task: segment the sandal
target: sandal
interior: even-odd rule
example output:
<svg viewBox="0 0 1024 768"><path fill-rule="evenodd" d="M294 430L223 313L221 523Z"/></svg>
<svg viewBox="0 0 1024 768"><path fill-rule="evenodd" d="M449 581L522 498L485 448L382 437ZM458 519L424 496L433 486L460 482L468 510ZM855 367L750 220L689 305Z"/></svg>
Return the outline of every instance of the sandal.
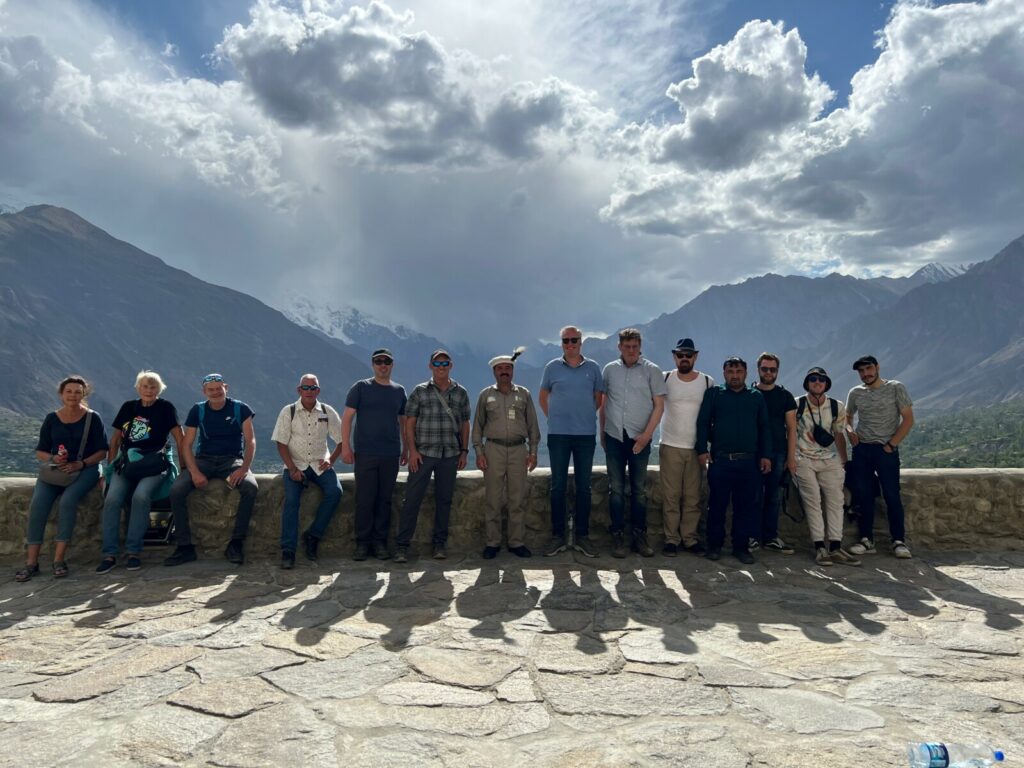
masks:
<svg viewBox="0 0 1024 768"><path fill-rule="evenodd" d="M65 577L70 573L65 561L54 561L52 568L54 578Z"/></svg>
<svg viewBox="0 0 1024 768"><path fill-rule="evenodd" d="M17 571L14 577L16 582L27 582L34 576L39 574L40 570L38 563L31 565L27 565L23 568Z"/></svg>

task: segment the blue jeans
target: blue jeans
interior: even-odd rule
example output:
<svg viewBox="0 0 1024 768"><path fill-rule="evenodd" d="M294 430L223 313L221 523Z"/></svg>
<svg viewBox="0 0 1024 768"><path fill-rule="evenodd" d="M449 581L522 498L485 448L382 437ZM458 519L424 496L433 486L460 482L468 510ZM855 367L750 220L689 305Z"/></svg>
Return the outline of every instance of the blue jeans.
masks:
<svg viewBox="0 0 1024 768"><path fill-rule="evenodd" d="M102 533L103 541L102 554L106 557L116 557L119 552L119 537L123 503L131 492L131 506L127 534L125 540L125 551L130 554L138 554L142 552L145 533L149 524L149 516L153 494L165 479L165 475L161 474L144 478L138 481L132 490L133 484L115 471L111 476L102 513Z"/></svg>
<svg viewBox="0 0 1024 768"><path fill-rule="evenodd" d="M298 544L299 510L302 492L308 483L315 483L323 493L323 497L317 509L313 522L306 532L311 537L322 539L342 496L342 490L334 468L329 468L318 476L312 468L308 467L302 472L307 482L296 482L291 478L287 469L283 472L285 500L282 513L280 545L282 550L295 552Z"/></svg>
<svg viewBox="0 0 1024 768"><path fill-rule="evenodd" d="M628 467L631 509L630 525L633 530L646 531L647 525L646 490L646 479L651 447L649 442L640 453L634 453L633 449L636 441L623 432L622 441L604 433L605 449L610 492L609 508L612 533L622 532L624 527L625 505L625 476Z"/></svg>
<svg viewBox="0 0 1024 768"><path fill-rule="evenodd" d="M565 538L567 503L568 468L571 456L573 462L575 489L574 531L577 538L588 537L591 506L591 479L596 440L595 435L577 435L549 434L547 439L551 468L551 485L550 496L553 536Z"/></svg>
<svg viewBox="0 0 1024 768"><path fill-rule="evenodd" d="M771 472L759 476L758 493L756 508L760 515L755 514L755 519L751 529L750 537L757 539L761 544L778 537L778 524L780 512L780 490L782 477L785 470L786 453L768 455L771 462Z"/></svg>
<svg viewBox="0 0 1024 768"><path fill-rule="evenodd" d="M78 505L83 497L96 485L99 479L99 469L96 464L82 470L76 481L66 488L53 485L37 480L31 500L27 533L27 545L42 545L47 520L55 500L60 496L58 511L58 526L56 542L70 542L76 522Z"/></svg>
<svg viewBox="0 0 1024 768"><path fill-rule="evenodd" d="M888 454L882 444L870 444L861 442L853 450L855 473L856 495L860 501L859 531L860 537L873 539L875 506L874 499L874 475L877 475L882 494L886 504L891 540L905 541L905 514L900 493L900 461L898 449Z"/></svg>
<svg viewBox="0 0 1024 768"><path fill-rule="evenodd" d="M758 458L752 457L733 460L720 459L712 461L708 469L709 501L707 524L707 545L709 550L720 549L724 544L726 511L731 498L733 511L731 538L733 551L746 551L756 504L758 489L761 479Z"/></svg>

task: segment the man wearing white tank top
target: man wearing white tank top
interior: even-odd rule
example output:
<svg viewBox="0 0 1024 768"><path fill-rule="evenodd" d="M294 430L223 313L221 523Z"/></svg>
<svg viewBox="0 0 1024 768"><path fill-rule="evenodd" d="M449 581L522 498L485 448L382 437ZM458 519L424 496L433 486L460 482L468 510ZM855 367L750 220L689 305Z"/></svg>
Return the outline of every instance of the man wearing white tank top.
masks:
<svg viewBox="0 0 1024 768"><path fill-rule="evenodd" d="M702 470L695 449L698 413L706 390L716 385L713 378L695 369L698 353L691 338L682 338L672 352L677 370L666 373L667 399L661 424L660 461L660 478L663 500L663 520L665 540L663 554L667 556L676 556L680 548L695 555L703 555L704 551L697 534L701 513L699 504Z"/></svg>

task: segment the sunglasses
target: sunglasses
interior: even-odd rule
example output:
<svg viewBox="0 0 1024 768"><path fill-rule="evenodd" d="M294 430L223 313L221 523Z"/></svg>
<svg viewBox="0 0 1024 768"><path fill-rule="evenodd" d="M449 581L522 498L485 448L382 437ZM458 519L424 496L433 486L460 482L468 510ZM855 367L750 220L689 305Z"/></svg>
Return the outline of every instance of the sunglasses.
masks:
<svg viewBox="0 0 1024 768"><path fill-rule="evenodd" d="M224 377L219 374L210 374L202 378L202 384L213 382L224 382Z"/></svg>
<svg viewBox="0 0 1024 768"><path fill-rule="evenodd" d="M827 383L827 378L817 375L809 375L806 380L810 383Z"/></svg>
<svg viewBox="0 0 1024 768"><path fill-rule="evenodd" d="M451 366L451 361L445 360L436 360L431 362L431 365L436 368L446 368Z"/></svg>
<svg viewBox="0 0 1024 768"><path fill-rule="evenodd" d="M299 385L299 389L303 391L317 391L321 388L317 385Z"/></svg>
<svg viewBox="0 0 1024 768"><path fill-rule="evenodd" d="M390 365L394 362L388 358L381 357L379 358L374 358L372 361L374 365Z"/></svg>
<svg viewBox="0 0 1024 768"><path fill-rule="evenodd" d="M678 358L685 359L690 359L694 357L695 353L691 352L673 352L673 355Z"/></svg>
<svg viewBox="0 0 1024 768"><path fill-rule="evenodd" d="M778 367L774 367L760 366L759 369L762 372L776 372L778 371Z"/></svg>
<svg viewBox="0 0 1024 768"><path fill-rule="evenodd" d="M561 339L563 345L574 344L578 344L580 341L580 337L565 337Z"/></svg>

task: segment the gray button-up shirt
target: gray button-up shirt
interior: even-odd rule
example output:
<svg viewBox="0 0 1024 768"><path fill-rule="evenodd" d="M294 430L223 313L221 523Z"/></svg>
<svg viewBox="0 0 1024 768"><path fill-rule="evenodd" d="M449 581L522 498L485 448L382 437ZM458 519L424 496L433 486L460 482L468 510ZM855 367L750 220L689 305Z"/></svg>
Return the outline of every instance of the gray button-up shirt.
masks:
<svg viewBox="0 0 1024 768"><path fill-rule="evenodd" d="M667 388L662 371L657 365L642 357L633 366L627 367L620 358L606 365L602 372L605 391L605 415L604 432L621 441L623 430L633 440L644 431L654 408L654 398L667 395Z"/></svg>

